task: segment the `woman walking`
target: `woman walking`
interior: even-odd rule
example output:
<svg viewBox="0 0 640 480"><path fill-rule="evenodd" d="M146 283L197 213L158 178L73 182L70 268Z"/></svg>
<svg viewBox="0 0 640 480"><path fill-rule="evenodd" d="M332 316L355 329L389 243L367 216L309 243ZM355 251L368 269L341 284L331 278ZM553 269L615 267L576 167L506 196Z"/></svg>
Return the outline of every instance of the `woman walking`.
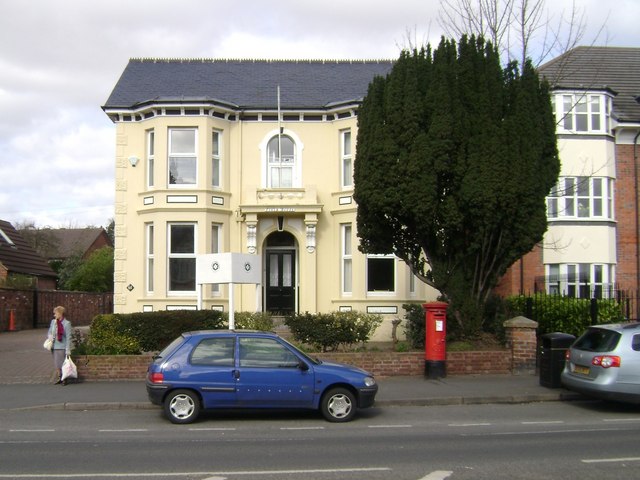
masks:
<svg viewBox="0 0 640 480"><path fill-rule="evenodd" d="M61 378L62 365L66 357L71 354L71 345L72 325L65 317L65 307L58 306L53 309L54 318L51 322L48 333L48 337L53 339L53 346L52 350L54 366L56 371L56 380L55 384L59 384L66 385L66 379L64 382Z"/></svg>

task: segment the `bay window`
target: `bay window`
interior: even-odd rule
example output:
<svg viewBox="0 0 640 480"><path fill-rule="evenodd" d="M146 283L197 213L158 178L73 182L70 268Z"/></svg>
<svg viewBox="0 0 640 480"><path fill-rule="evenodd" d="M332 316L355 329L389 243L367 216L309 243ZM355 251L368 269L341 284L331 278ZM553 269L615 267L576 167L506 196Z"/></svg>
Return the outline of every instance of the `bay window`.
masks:
<svg viewBox="0 0 640 480"><path fill-rule="evenodd" d="M215 189L221 187L221 157L220 150L221 132L217 131L213 131L212 134L212 185Z"/></svg>
<svg viewBox="0 0 640 480"><path fill-rule="evenodd" d="M589 94L582 92L564 93L556 96L554 105L558 124L558 128L560 132L575 133L610 133L610 120L611 100L608 95L600 94Z"/></svg>
<svg viewBox="0 0 640 480"><path fill-rule="evenodd" d="M341 274L342 293L348 295L352 294L352 224L343 224L341 227L341 241L342 263L341 267L342 276Z"/></svg>
<svg viewBox="0 0 640 480"><path fill-rule="evenodd" d="M607 298L612 294L614 283L614 266L611 264L567 263L569 264L550 264L546 266L547 274L546 291L550 294L556 294L579 298Z"/></svg>
<svg viewBox="0 0 640 480"><path fill-rule="evenodd" d="M395 292L395 261L396 257L392 255L367 255L367 293L372 294L388 294Z"/></svg>
<svg viewBox="0 0 640 480"><path fill-rule="evenodd" d="M169 128L169 157L168 166L169 170L168 174L170 186L195 186L197 182L197 130L194 128Z"/></svg>
<svg viewBox="0 0 640 480"><path fill-rule="evenodd" d="M168 289L170 293L195 293L196 287L195 283L196 263L196 227L195 223L172 223L168 225Z"/></svg>
<svg viewBox="0 0 640 480"><path fill-rule="evenodd" d="M341 168L342 188L352 188L353 184L353 170L351 138L351 130L345 130L341 132Z"/></svg>
<svg viewBox="0 0 640 480"><path fill-rule="evenodd" d="M154 229L154 224L152 223L145 224L146 246L146 289L147 293L153 293L154 291Z"/></svg>
<svg viewBox="0 0 640 480"><path fill-rule="evenodd" d="M151 189L154 185L155 152L155 137L154 130L148 130L147 133L147 144L146 148L147 152L147 187Z"/></svg>
<svg viewBox="0 0 640 480"><path fill-rule="evenodd" d="M547 213L549 219L613 219L613 179L605 177L585 177L561 177L547 198Z"/></svg>

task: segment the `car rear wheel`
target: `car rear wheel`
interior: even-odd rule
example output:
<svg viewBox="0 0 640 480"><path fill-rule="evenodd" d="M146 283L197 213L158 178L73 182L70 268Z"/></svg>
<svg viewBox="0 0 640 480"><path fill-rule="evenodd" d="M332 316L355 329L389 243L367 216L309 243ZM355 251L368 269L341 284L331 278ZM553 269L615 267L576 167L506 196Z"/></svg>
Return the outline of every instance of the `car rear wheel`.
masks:
<svg viewBox="0 0 640 480"><path fill-rule="evenodd" d="M189 390L177 390L169 393L164 402L164 410L167 417L172 423L179 424L187 424L195 421L199 414L200 410L200 402L196 393Z"/></svg>
<svg viewBox="0 0 640 480"><path fill-rule="evenodd" d="M323 397L321 403L321 411L325 419L331 422L349 422L354 416L357 408L355 395L350 390L343 388L335 388L326 392Z"/></svg>

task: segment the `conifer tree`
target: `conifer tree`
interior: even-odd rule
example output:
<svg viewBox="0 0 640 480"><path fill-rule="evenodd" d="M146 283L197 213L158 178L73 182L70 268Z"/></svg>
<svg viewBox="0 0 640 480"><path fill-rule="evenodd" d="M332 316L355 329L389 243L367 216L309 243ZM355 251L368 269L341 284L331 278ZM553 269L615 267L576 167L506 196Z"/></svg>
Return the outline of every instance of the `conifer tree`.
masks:
<svg viewBox="0 0 640 480"><path fill-rule="evenodd" d="M357 146L354 168L354 198L358 205L357 226L361 252L375 254L394 254L407 263L418 278L440 291L455 313L454 318L463 335L472 336L481 328L484 304L501 277L512 264L541 241L546 228L546 196L556 182L560 168L549 91L528 61L520 70L515 62L501 68L498 52L481 38L464 36L458 43L444 38L433 52L429 46L419 50L403 51L389 75L373 79L359 112Z"/></svg>

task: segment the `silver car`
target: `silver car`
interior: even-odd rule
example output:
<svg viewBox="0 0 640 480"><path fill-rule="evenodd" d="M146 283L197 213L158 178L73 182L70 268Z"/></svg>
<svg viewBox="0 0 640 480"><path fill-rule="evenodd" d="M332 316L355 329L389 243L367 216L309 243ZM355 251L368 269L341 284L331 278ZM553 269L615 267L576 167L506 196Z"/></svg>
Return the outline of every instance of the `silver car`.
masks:
<svg viewBox="0 0 640 480"><path fill-rule="evenodd" d="M561 376L561 382L567 389L602 399L634 403L640 403L640 323L600 325L591 327L573 343L567 352L565 367Z"/></svg>

